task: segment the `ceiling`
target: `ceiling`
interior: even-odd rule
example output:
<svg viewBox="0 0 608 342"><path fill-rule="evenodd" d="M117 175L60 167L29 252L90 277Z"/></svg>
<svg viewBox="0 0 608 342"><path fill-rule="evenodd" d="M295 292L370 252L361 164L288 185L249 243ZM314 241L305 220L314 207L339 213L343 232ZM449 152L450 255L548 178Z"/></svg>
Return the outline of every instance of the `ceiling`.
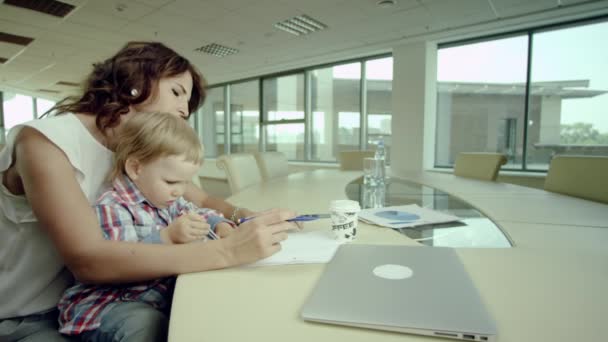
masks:
<svg viewBox="0 0 608 342"><path fill-rule="evenodd" d="M110 56L130 40L154 40L163 42L188 58L199 68L211 84L229 81L303 67L391 51L391 47L411 41L426 39L439 40L453 39L566 20L608 13L608 0L396 0L396 4L390 7L379 6L376 0L120 0L60 0L75 7L63 18L13 6L0 0L0 33L34 38L29 44L0 42L0 89L56 100L78 91L78 87L69 83L79 84L91 69L91 64ZM272 25L303 13L327 25L327 29L306 35L296 36L277 29ZM213 43L237 49L238 53L220 58L195 51L199 47Z"/></svg>

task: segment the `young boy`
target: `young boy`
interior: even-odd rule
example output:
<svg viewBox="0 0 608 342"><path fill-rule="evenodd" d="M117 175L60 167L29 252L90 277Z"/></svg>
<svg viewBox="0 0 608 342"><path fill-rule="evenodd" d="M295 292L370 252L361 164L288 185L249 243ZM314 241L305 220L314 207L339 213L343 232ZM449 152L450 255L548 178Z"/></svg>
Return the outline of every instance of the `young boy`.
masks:
<svg viewBox="0 0 608 342"><path fill-rule="evenodd" d="M214 210L197 208L182 197L186 186L197 173L203 159L203 151L197 135L183 118L164 113L144 113L135 115L126 122L120 133L114 156L114 166L111 172L112 188L99 198L95 207L105 239L150 243L186 243L227 236L235 225ZM166 340L169 310L174 282L174 276L152 281L122 285L87 285L79 283L67 290L58 304L59 311L60 332L69 335L78 335L83 340L102 341L106 340L145 341Z"/></svg>

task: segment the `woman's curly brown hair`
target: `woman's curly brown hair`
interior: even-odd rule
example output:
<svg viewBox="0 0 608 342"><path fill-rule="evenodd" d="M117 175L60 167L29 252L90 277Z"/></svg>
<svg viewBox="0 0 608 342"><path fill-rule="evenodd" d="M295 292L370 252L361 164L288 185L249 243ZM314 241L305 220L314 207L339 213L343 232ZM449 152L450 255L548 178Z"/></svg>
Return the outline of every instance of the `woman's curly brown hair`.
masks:
<svg viewBox="0 0 608 342"><path fill-rule="evenodd" d="M76 113L87 113L96 115L96 125L101 131L119 125L121 115L128 113L130 106L139 104L148 99L161 78L172 77L188 71L191 75L193 80L193 87L188 105L190 113L195 112L204 101L206 95L204 79L195 67L185 58L163 44L156 42L129 42L114 56L100 63L94 63L93 70L84 84L84 91L81 97L68 97L58 103L52 110L57 114L69 112ZM138 91L132 93L133 88Z"/></svg>

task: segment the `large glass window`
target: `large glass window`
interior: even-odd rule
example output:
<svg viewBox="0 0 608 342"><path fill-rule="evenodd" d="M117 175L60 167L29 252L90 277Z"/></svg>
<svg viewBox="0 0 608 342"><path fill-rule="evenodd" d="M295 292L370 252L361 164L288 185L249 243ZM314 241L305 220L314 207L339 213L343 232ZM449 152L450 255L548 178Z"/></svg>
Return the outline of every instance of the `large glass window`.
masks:
<svg viewBox="0 0 608 342"><path fill-rule="evenodd" d="M393 57L378 59L366 61L365 72L366 87L367 93L367 138L368 148L376 144L382 138L387 150L386 161L390 164L391 131L392 107L392 90L393 68Z"/></svg>
<svg viewBox="0 0 608 342"><path fill-rule="evenodd" d="M527 31L515 36L451 46L447 45L438 49L437 88L436 166L451 166L458 152L499 152L507 155L509 161L505 168L535 171L547 171L552 157L557 154L594 155L608 155L608 65L608 47L601 43L608 34L608 21L583 23Z"/></svg>
<svg viewBox="0 0 608 342"><path fill-rule="evenodd" d="M263 116L265 128L264 131L264 151L278 151L282 152L291 160L305 160L304 139L304 119L305 115L304 92L304 75L303 73L263 79Z"/></svg>
<svg viewBox="0 0 608 342"><path fill-rule="evenodd" d="M608 46L602 42L608 37L608 22L604 22L580 26L535 33L533 37L527 148L527 168L546 170L553 155L558 154L599 155L608 155Z"/></svg>
<svg viewBox="0 0 608 342"><path fill-rule="evenodd" d="M312 131L312 160L319 161L335 161L340 150L357 150L360 145L360 93L361 63L357 62L312 70L311 75Z"/></svg>
<svg viewBox="0 0 608 342"><path fill-rule="evenodd" d="M206 157L216 157L225 154L224 113L225 113L224 108L225 101L224 96L224 87L214 87L207 90L207 97L203 106L198 113L198 119L200 123L200 128L201 140L204 144Z"/></svg>
<svg viewBox="0 0 608 342"><path fill-rule="evenodd" d="M525 102L525 86L527 74L528 35L519 35L500 39L438 49L437 74L437 94L436 153L435 162L437 166L451 166L459 152L499 152L508 156L508 167L521 167L522 163Z"/></svg>
<svg viewBox="0 0 608 342"><path fill-rule="evenodd" d="M40 98L36 98L36 117L40 117L53 107L57 103L54 101Z"/></svg>
<svg viewBox="0 0 608 342"><path fill-rule="evenodd" d="M231 152L251 152L258 151L259 139L259 123L260 119L259 104L259 80L238 83L230 85L231 126Z"/></svg>
<svg viewBox="0 0 608 342"><path fill-rule="evenodd" d="M34 119L34 111L33 98L29 96L8 92L3 92L3 103L4 123L5 135L13 127L20 124Z"/></svg>
<svg viewBox="0 0 608 342"><path fill-rule="evenodd" d="M211 87L205 104L196 115L196 123L206 148L206 157L215 157L225 153L264 151L279 151L284 153L289 160L336 162L339 151L374 148L378 139L383 138L389 148L391 132L392 57L377 57L283 74ZM361 74L364 64L366 68L365 75ZM229 118L224 109L229 107ZM361 107L363 103L367 104L364 111ZM367 88L362 92L362 84ZM366 118L361 116L367 111Z"/></svg>

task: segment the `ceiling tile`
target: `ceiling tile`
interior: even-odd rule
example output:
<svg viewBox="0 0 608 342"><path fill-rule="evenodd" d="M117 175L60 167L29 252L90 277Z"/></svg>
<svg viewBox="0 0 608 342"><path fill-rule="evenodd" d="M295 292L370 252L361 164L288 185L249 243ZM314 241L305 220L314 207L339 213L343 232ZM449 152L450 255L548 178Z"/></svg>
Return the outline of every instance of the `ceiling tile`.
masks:
<svg viewBox="0 0 608 342"><path fill-rule="evenodd" d="M54 26L62 21L63 18L58 17L30 10L4 4L0 4L0 19L1 19L16 23L27 23L32 26L42 28L46 28Z"/></svg>
<svg viewBox="0 0 608 342"><path fill-rule="evenodd" d="M527 13L534 12L547 9L554 8L558 6L558 0L489 0L494 6L500 18L503 18L517 16Z"/></svg>
<svg viewBox="0 0 608 342"><path fill-rule="evenodd" d="M88 1L82 8L78 9L80 15L85 14L101 14L105 16L129 20L136 20L155 10L159 6L152 6L132 1L103 0L105 1Z"/></svg>
<svg viewBox="0 0 608 342"><path fill-rule="evenodd" d="M17 53L21 52L25 47L21 45L13 44L10 43L0 42L0 57L6 58L10 60L13 56L17 55Z"/></svg>
<svg viewBox="0 0 608 342"><path fill-rule="evenodd" d="M142 4L143 4L157 8L165 5L170 3L174 1L175 0L135 0L133 1Z"/></svg>
<svg viewBox="0 0 608 342"><path fill-rule="evenodd" d="M68 17L66 21L68 22L86 25L92 28L96 28L101 32L115 31L129 23L129 19L123 18L118 16L98 12L93 9L90 9L85 6L84 8L80 9L73 15Z"/></svg>
<svg viewBox="0 0 608 342"><path fill-rule="evenodd" d="M160 11L165 11L177 14L181 17L185 17L198 20L199 21L204 21L224 16L230 13L231 11L215 3L215 4L207 1L195 0L176 0L166 6L161 8Z"/></svg>

